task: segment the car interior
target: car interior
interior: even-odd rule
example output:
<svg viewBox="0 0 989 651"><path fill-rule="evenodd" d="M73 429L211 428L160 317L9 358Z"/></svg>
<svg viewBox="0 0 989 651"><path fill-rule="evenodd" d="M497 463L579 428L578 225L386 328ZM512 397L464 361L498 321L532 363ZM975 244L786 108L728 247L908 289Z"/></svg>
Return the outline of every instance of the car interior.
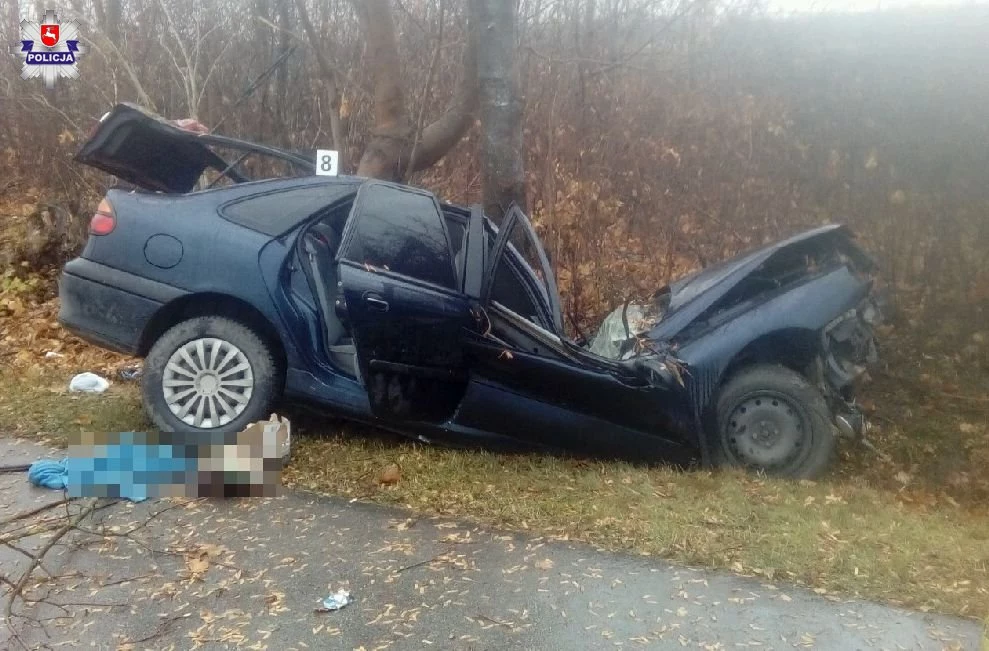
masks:
<svg viewBox="0 0 989 651"><path fill-rule="evenodd" d="M323 345L328 359L334 367L352 377L359 377L355 346L348 327L338 307L339 294L337 265L335 259L342 240L343 230L353 205L353 196L343 201L327 207L313 224L307 228L301 240L301 256L310 288L318 300L323 326ZM468 212L450 206L443 206L443 213L451 240L458 279L462 284L466 251L465 242Z"/></svg>
<svg viewBox="0 0 989 651"><path fill-rule="evenodd" d="M353 202L351 198L327 208L318 220L306 230L301 241L303 266L307 271L310 286L318 300L323 323L323 345L330 363L339 370L352 377L359 377L356 350L348 329L336 310L339 297L338 270L334 259L342 240L342 233Z"/></svg>
<svg viewBox="0 0 989 651"><path fill-rule="evenodd" d="M469 212L453 206L441 204L442 210L450 240L451 247L453 252L458 284L462 289L464 280L466 248L466 236L469 216Z"/></svg>

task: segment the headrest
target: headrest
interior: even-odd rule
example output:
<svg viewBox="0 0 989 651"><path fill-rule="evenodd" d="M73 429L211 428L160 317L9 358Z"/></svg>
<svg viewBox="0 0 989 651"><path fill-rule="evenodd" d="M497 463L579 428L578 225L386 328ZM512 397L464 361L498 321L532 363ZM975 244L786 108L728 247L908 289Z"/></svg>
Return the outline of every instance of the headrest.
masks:
<svg viewBox="0 0 989 651"><path fill-rule="evenodd" d="M334 252L341 242L341 237L333 227L325 223L321 222L311 227L309 233L321 240Z"/></svg>

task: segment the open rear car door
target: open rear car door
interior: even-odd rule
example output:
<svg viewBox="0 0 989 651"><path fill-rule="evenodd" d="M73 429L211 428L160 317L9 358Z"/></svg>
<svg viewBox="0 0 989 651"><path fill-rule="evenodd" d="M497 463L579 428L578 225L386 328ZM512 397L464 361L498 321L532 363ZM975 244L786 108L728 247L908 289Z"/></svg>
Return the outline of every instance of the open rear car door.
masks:
<svg viewBox="0 0 989 651"><path fill-rule="evenodd" d="M359 370L374 416L393 421L440 423L448 419L461 400L467 382L460 331L472 322L467 298L460 289L448 232L438 203L431 193L384 182L368 181L361 187L346 225L337 258L344 303L342 316L353 336Z"/></svg>

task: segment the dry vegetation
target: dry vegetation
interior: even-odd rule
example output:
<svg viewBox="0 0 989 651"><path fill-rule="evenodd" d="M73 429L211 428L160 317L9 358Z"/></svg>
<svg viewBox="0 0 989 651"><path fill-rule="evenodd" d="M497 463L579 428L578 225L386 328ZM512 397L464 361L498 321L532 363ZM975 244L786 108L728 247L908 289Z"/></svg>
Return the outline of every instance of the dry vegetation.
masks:
<svg viewBox="0 0 989 651"><path fill-rule="evenodd" d="M882 455L848 448L834 476L815 486L591 462L435 450L310 424L317 436L301 439L289 482L304 486L649 552L695 563L798 580L810 585L971 616L989 613L989 202L989 76L985 75L989 13L986 9L771 20L753 11L713 10L711 3L614 0L522 1L520 82L525 104L525 166L529 205L558 271L569 327L590 334L599 318L629 295L653 289L673 276L752 245L825 221L849 222L875 254L895 292L897 310L884 336L884 361L863 401L878 427L872 435ZM74 166L69 158L93 122L116 100L140 100L172 118L191 115L227 134L303 149L329 141L327 84L303 39L292 2L170 2L173 31L156 1L71 2L89 21L92 48L81 64L81 79L47 94L20 79L11 59L0 61L0 365L7 370L0 396L0 429L21 433L144 427L134 387L118 383L107 397L74 399L63 392L72 371L93 370L112 375L123 362L70 339L56 326L51 269L77 248L105 179ZM456 83L465 47L464 15L457 3L406 0L394 12L413 115L439 118ZM344 0L307 3L337 76L350 162L357 160L368 137L372 100L357 20ZM438 165L411 178L453 200L480 199L474 130ZM386 490L371 486L375 470L392 461L402 466L402 480ZM198 73L176 65L169 54L185 47L202 60ZM284 51L294 51L244 100L244 92ZM190 73L202 95L189 96ZM3 41L16 41L8 19Z"/></svg>

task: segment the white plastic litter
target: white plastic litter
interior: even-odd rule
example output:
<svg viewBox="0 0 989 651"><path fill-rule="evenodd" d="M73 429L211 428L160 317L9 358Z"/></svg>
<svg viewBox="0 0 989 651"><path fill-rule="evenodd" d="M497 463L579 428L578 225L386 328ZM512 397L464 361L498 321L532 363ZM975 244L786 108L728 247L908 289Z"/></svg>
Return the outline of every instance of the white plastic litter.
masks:
<svg viewBox="0 0 989 651"><path fill-rule="evenodd" d="M344 589L340 589L335 593L325 598L322 603L323 609L330 611L340 610L351 602L351 597L350 592Z"/></svg>
<svg viewBox="0 0 989 651"><path fill-rule="evenodd" d="M49 351L47 352L46 352L44 357L47 359L58 358L64 357L64 355L60 353L53 351Z"/></svg>
<svg viewBox="0 0 989 651"><path fill-rule="evenodd" d="M69 390L73 392L101 393L107 390L110 385L109 381L98 375L88 372L75 375L70 382L69 386Z"/></svg>

